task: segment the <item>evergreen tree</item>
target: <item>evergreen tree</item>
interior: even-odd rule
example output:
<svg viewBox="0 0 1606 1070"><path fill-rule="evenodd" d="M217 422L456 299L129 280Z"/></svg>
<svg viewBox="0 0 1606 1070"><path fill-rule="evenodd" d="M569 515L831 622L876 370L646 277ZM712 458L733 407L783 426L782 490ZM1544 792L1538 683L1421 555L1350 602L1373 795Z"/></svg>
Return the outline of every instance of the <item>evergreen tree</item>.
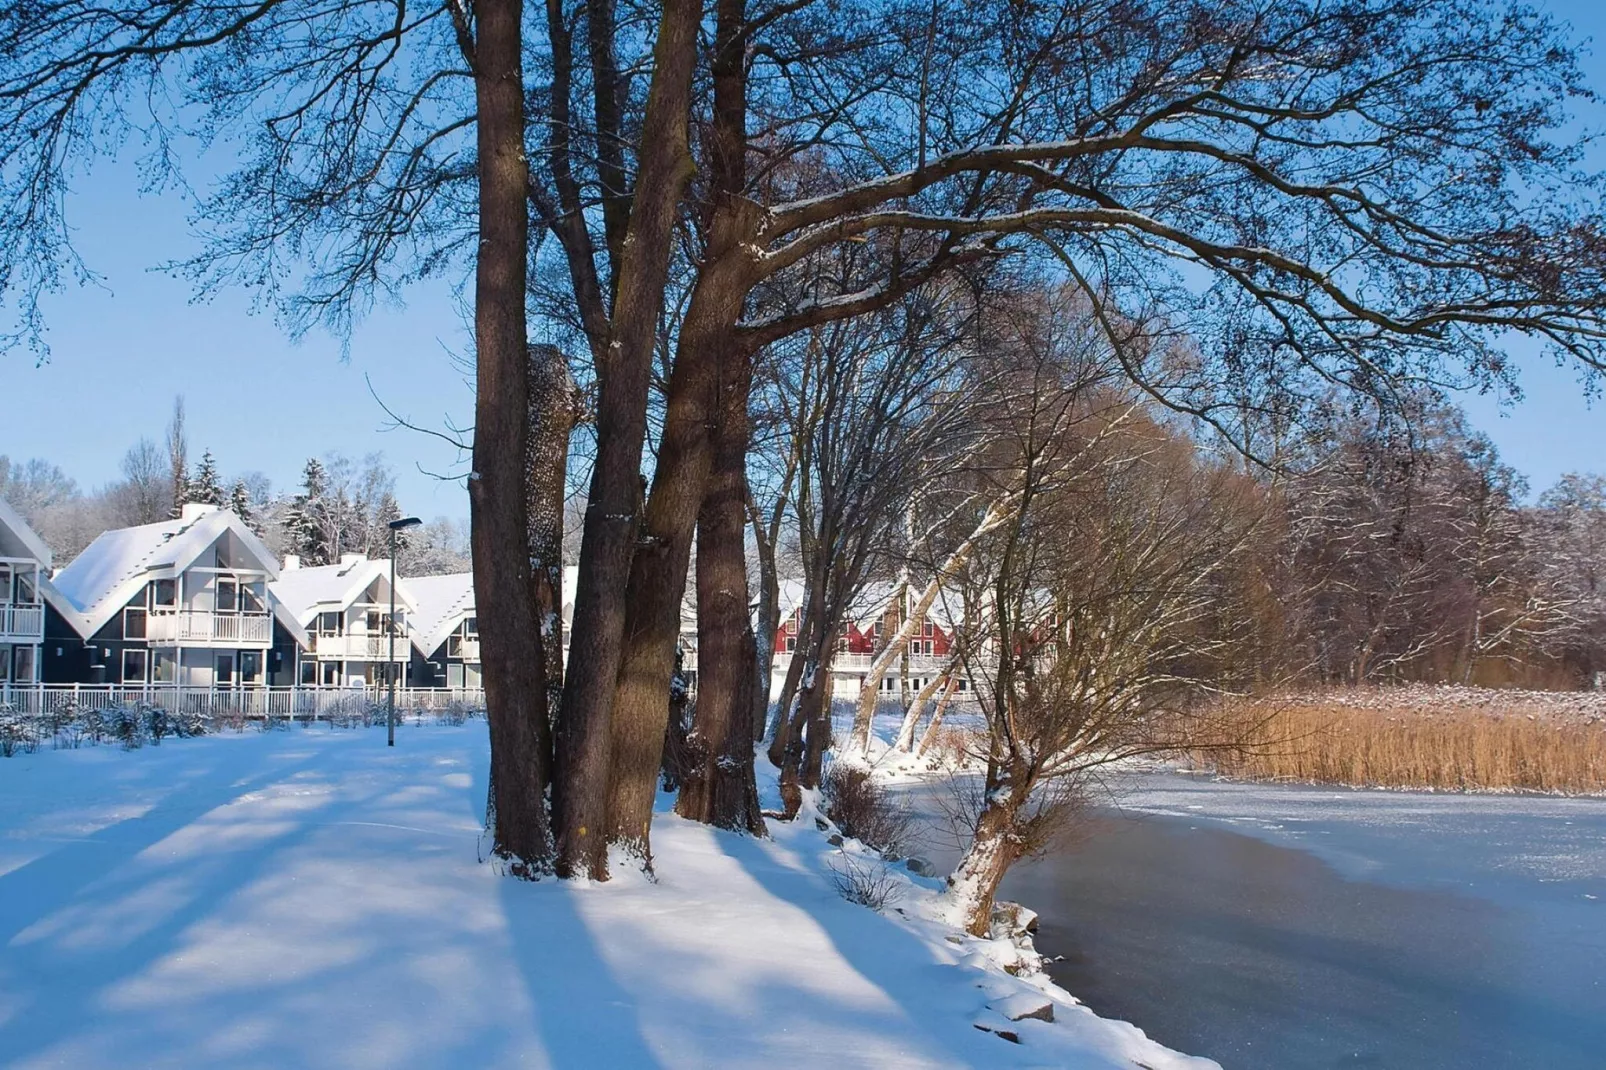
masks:
<svg viewBox="0 0 1606 1070"><path fill-rule="evenodd" d="M249 489L243 479L237 479L231 489L229 507L246 525L253 533L261 535L261 524L253 511Z"/></svg>
<svg viewBox="0 0 1606 1070"><path fill-rule="evenodd" d="M387 491L382 494L373 514L370 526L373 533L372 540L377 543L374 556L388 557L390 553L390 536L389 523L402 517L402 512L393 494ZM396 554L399 562L406 559L409 546L410 531L401 531L396 533Z"/></svg>
<svg viewBox="0 0 1606 1070"><path fill-rule="evenodd" d="M331 546L326 523L329 505L327 498L327 477L322 464L315 458L310 458L304 470L302 491L292 498L286 509L284 524L287 550L299 555L304 565L311 567L328 564L331 560Z"/></svg>
<svg viewBox="0 0 1606 1070"><path fill-rule="evenodd" d="M203 454L188 487L188 501L217 506L223 506L224 496L215 460L208 449Z"/></svg>

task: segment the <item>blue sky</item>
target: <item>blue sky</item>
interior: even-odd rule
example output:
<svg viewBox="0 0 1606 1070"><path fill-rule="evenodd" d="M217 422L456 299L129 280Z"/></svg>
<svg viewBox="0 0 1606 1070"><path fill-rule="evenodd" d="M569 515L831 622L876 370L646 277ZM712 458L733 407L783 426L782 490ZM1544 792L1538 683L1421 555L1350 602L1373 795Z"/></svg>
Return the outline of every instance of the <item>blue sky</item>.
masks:
<svg viewBox="0 0 1606 1070"><path fill-rule="evenodd" d="M382 451L395 469L402 508L424 516L467 516L467 501L460 482L443 482L422 471L454 471L454 451L438 440L409 430L385 430L391 421L369 391L365 375L391 409L422 425L468 424L473 398L449 355L465 351L468 333L448 285L413 287L404 306L378 308L357 327L344 360L340 341L321 331L293 343L269 314L252 312L248 295L234 290L195 304L190 284L151 268L193 250L183 203L175 197L139 196L134 166L126 161L100 163L79 181L67 208L84 259L104 281L57 295L46 305L52 361L38 368L23 351L0 355L5 415L0 421L0 454L47 457L88 488L116 478L123 451L143 434L159 440L176 392L186 397L191 453L211 448L225 474L262 470L282 489L293 485L307 456L336 450L356 457ZM1503 455L1540 491L1567 470L1606 470L1606 402L1589 407L1574 372L1529 360L1523 367L1524 402L1506 409L1491 397L1464 398L1473 422L1495 440ZM1550 0L1549 8L1571 21L1581 36L1606 41L1606 10L1589 0ZM1596 47L1589 62L1597 88L1606 93L1606 67Z"/></svg>

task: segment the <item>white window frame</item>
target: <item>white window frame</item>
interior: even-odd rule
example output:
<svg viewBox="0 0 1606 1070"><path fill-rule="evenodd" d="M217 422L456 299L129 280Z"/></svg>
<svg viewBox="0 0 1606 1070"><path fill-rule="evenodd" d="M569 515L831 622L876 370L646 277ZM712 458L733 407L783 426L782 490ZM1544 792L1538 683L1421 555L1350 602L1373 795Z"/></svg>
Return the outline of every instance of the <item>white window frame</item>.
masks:
<svg viewBox="0 0 1606 1070"><path fill-rule="evenodd" d="M131 647L125 647L122 652L120 660L120 681L125 684L134 683L143 685L149 681L150 663L149 651L145 648ZM140 662L140 670L136 678L130 679L128 672L129 658L137 658Z"/></svg>

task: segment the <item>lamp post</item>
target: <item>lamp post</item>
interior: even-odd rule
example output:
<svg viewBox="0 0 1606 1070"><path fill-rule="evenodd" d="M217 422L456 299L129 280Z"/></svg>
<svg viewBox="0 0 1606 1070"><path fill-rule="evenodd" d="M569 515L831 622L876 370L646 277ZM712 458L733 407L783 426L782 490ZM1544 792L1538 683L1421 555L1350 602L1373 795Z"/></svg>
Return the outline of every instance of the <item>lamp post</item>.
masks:
<svg viewBox="0 0 1606 1070"><path fill-rule="evenodd" d="M395 658L396 622L396 574L397 540L399 531L421 525L422 521L416 517L405 517L389 522L390 538L390 611L388 623L389 639L389 655L387 667L388 693L387 734L387 746L394 747L396 670Z"/></svg>

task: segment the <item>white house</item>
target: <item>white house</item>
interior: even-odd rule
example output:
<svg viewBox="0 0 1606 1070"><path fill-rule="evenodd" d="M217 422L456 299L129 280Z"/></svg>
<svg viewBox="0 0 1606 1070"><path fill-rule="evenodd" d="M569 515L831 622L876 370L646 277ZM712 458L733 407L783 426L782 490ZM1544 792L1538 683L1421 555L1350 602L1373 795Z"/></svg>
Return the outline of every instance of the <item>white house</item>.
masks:
<svg viewBox="0 0 1606 1070"><path fill-rule="evenodd" d="M68 608L48 578L52 562L51 550L4 498L0 500L0 690L15 684L33 684L41 678L41 652L46 632L46 620L49 609Z"/></svg>
<svg viewBox="0 0 1606 1070"><path fill-rule="evenodd" d="M407 676L409 685L423 687L480 687L480 645L472 572L444 575L406 578L397 584L413 598L416 608L406 621L413 646L413 661ZM565 662L569 651L578 569L569 565L563 569L560 609ZM694 674L696 666L696 618L689 591L683 606L680 643L683 653L683 671Z"/></svg>
<svg viewBox="0 0 1606 1070"><path fill-rule="evenodd" d="M306 686L348 686L385 683L388 665L399 669L408 663L411 647L405 620L418 608L405 582L396 582L396 622L390 623L390 560L372 560L361 554L345 554L335 565L302 567L296 557L287 557L280 576L269 589L297 621L308 639L298 652L298 666L294 682Z"/></svg>
<svg viewBox="0 0 1606 1070"><path fill-rule="evenodd" d="M416 607L406 622L414 653L406 681L413 687L476 688L480 686L480 651L472 573L464 573L407 578L403 582Z"/></svg>
<svg viewBox="0 0 1606 1070"><path fill-rule="evenodd" d="M272 553L235 513L212 505L185 504L178 519L104 532L54 578L54 586L67 603L61 615L67 627L46 635L43 679L50 682L236 687L281 682L286 654L304 639L298 622L274 603L268 587L280 571Z"/></svg>

